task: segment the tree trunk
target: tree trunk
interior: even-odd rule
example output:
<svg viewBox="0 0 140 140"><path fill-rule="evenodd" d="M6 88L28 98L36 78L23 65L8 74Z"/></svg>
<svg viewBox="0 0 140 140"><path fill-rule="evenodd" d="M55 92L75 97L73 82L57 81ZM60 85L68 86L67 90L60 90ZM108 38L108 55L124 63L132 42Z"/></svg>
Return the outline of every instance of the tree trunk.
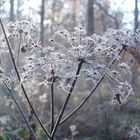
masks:
<svg viewBox="0 0 140 140"><path fill-rule="evenodd" d="M134 30L136 31L138 28L138 23L139 25L138 20L139 13L138 8L138 0L135 0L135 8L134 15L135 19L134 17L134 22L135 26L134 24Z"/></svg>
<svg viewBox="0 0 140 140"><path fill-rule="evenodd" d="M76 4L76 0L73 0L72 3L73 14L72 15L72 24L74 28L76 25L76 11L77 5Z"/></svg>
<svg viewBox="0 0 140 140"><path fill-rule="evenodd" d="M9 10L10 14L9 12L10 18L9 19L10 21L14 21L15 20L14 9L14 0L10 0L10 12Z"/></svg>
<svg viewBox="0 0 140 140"><path fill-rule="evenodd" d="M45 0L42 0L41 5L41 17L40 30L40 37L41 45L45 44L44 43L44 26L45 12Z"/></svg>
<svg viewBox="0 0 140 140"><path fill-rule="evenodd" d="M87 23L88 21L87 26L87 33L88 35L92 35L94 32L94 0L88 0L87 11Z"/></svg>
<svg viewBox="0 0 140 140"><path fill-rule="evenodd" d="M118 29L119 29L119 26L117 18L114 18L115 22L115 28Z"/></svg>
<svg viewBox="0 0 140 140"><path fill-rule="evenodd" d="M56 0L53 0L52 7L51 12L52 10L51 23L51 34L52 34L54 30L54 26L53 28L54 24L55 19L54 21L56 10L55 11L56 7Z"/></svg>
<svg viewBox="0 0 140 140"><path fill-rule="evenodd" d="M106 28L105 17L103 13L101 13L101 20L102 24L103 34L106 30Z"/></svg>
<svg viewBox="0 0 140 140"><path fill-rule="evenodd" d="M21 18L21 12L20 8L22 4L23 1L19 0L17 0L17 10L16 8L17 16L17 20L20 20Z"/></svg>

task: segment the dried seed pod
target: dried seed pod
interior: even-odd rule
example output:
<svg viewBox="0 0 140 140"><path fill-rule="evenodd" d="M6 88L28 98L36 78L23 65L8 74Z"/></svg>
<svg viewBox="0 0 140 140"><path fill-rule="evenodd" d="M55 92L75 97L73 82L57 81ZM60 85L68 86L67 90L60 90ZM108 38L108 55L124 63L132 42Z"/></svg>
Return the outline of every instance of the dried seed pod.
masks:
<svg viewBox="0 0 140 140"><path fill-rule="evenodd" d="M121 95L119 94L115 94L113 98L113 99L118 101L120 105L122 103L121 100Z"/></svg>
<svg viewBox="0 0 140 140"><path fill-rule="evenodd" d="M24 53L26 52L26 50L25 46L22 46L21 48L21 52Z"/></svg>

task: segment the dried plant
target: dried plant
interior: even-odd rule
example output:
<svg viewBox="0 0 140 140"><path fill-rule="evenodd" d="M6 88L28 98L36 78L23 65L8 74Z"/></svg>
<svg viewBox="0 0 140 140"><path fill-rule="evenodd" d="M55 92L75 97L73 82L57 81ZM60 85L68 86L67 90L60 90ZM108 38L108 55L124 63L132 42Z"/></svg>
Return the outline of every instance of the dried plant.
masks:
<svg viewBox="0 0 140 140"><path fill-rule="evenodd" d="M98 35L94 34L91 36L87 36L86 30L80 25L76 26L72 32L70 32L65 29L61 29L54 33L53 37L49 41L49 42L45 47L41 47L39 41L35 41L32 37L31 34L34 29L33 25L26 21L22 21L13 23L9 23L6 31L5 29L1 20L0 19L0 23L2 28L3 34L0 39L0 48L1 46L0 54L6 52L10 54L14 69L8 74L4 72L3 68L0 68L0 74L1 78L11 97L14 101L30 131L30 132L34 137L34 139L38 139L31 125L27 119L21 107L18 103L11 89L11 83L16 83L16 85L19 80L19 86L22 90L23 94L22 98L26 99L29 105L30 110L37 120L48 138L51 140L55 139L55 135L58 127L73 115L83 106L98 87L102 82L104 78L112 91L114 100L117 100L119 104L126 102L128 96L134 94L132 86L128 82L124 80L123 74L127 73L131 74L131 68L129 63L122 62L121 57L122 52L127 50L130 45L134 43L135 39L131 37L133 36L132 32L125 30L110 30L106 31L103 35ZM29 81L37 81L36 87L37 86L45 85L51 92L51 127L49 132L45 127L38 115L30 99L30 97L25 88ZM76 83L79 77L84 77L83 84L88 80L92 81L94 86L90 92L87 96L71 113L64 117L63 116L64 113L71 97L74 93L74 90L76 86ZM54 93L54 87L57 87L57 90L62 91L66 93L66 98L62 107L56 120L54 109L55 107ZM17 48L18 52L18 58L14 54L14 50L12 50L9 40L10 38L19 39L19 44ZM47 99L47 94L40 95L40 100L45 101L50 99ZM22 57L22 62L19 57L21 53L24 53L25 57ZM72 132L76 129L72 127ZM19 65L20 61L24 64ZM113 66L114 62L116 64L114 68Z"/></svg>

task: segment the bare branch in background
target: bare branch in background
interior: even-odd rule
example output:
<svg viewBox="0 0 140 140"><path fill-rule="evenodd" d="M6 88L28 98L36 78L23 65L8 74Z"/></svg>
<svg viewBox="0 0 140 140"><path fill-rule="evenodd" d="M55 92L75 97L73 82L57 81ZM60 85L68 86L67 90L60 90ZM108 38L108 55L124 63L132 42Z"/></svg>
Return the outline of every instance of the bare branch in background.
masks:
<svg viewBox="0 0 140 140"><path fill-rule="evenodd" d="M41 15L40 28L40 37L41 45L45 44L44 43L44 33L45 33L44 29L44 25L45 13L45 0L42 0L41 5L41 10L40 17Z"/></svg>
<svg viewBox="0 0 140 140"><path fill-rule="evenodd" d="M94 32L94 21L95 23L94 18L94 0L88 0L87 13L87 33L88 35L92 35Z"/></svg>
<svg viewBox="0 0 140 140"><path fill-rule="evenodd" d="M10 0L10 12L9 10L10 14L9 13L10 17L9 19L10 21L14 21L15 20L14 9L15 9L14 6L15 8L14 4L15 0Z"/></svg>
<svg viewBox="0 0 140 140"><path fill-rule="evenodd" d="M138 22L139 15L138 4L138 0L135 0L135 4L134 17L134 30L136 31L137 30L139 25L139 20Z"/></svg>
<svg viewBox="0 0 140 140"><path fill-rule="evenodd" d="M114 16L107 11L106 10L101 4L102 3L100 3L96 0L95 0L95 4L102 10L103 10L104 13L109 17L114 20L116 29L119 29L119 25L118 20L116 17L117 16Z"/></svg>

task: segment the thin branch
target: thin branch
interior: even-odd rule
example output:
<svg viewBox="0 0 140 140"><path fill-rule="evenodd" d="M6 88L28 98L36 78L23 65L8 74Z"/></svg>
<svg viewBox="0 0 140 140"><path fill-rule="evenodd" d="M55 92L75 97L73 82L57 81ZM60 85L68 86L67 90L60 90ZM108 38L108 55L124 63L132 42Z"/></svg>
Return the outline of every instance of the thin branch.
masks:
<svg viewBox="0 0 140 140"><path fill-rule="evenodd" d="M51 133L53 131L54 125L54 81L52 81L51 88Z"/></svg>
<svg viewBox="0 0 140 140"><path fill-rule="evenodd" d="M21 80L20 75L18 71L18 69L16 65L15 60L11 47L7 36L5 30L1 19L0 18L0 22L2 29L2 30L4 34L8 48L11 59L16 73L18 79L20 83L21 88L27 101L35 116L40 125L48 137L50 138L50 134L48 132L45 128L41 121L40 120L37 113L36 112L28 96L24 87L23 83L21 83Z"/></svg>
<svg viewBox="0 0 140 140"><path fill-rule="evenodd" d="M103 11L106 15L114 20L116 20L116 17L113 16L106 11L102 5L98 2L96 1L98 0L95 0L96 4L100 7L99 8L103 10Z"/></svg>
<svg viewBox="0 0 140 140"><path fill-rule="evenodd" d="M17 55L17 66L18 66L20 54L21 44L21 42L22 38L20 33L19 43Z"/></svg>
<svg viewBox="0 0 140 140"><path fill-rule="evenodd" d="M28 122L21 108L16 99L7 85L3 80L4 85L6 88L9 94L15 103L22 117L27 125L28 128L35 140L37 140L37 139L34 132L32 128Z"/></svg>
<svg viewBox="0 0 140 140"><path fill-rule="evenodd" d="M136 31L138 29L139 25L139 13L138 0L135 0L135 4L134 17L134 31Z"/></svg>
<svg viewBox="0 0 140 140"><path fill-rule="evenodd" d="M78 107L77 107L68 115L61 121L59 125L63 124L63 123L76 113L87 101L94 92L98 87L103 80L106 75L107 71L108 70L106 70L103 75L100 79L96 85L85 99L80 103ZM108 67L108 69L110 69L112 65L116 62L117 59L114 59L110 64ZM123 47L120 51L118 55L120 55L125 48L127 46L123 46Z"/></svg>
<svg viewBox="0 0 140 140"><path fill-rule="evenodd" d="M51 134L52 139L53 138L58 127L62 117L65 111L67 105L69 101L74 88L78 77L77 78L77 74L78 76L82 67L83 62L84 63L82 59L79 63L77 71L76 70L76 77L73 82L69 91L69 94L67 96L65 101L59 114L58 118L56 122L53 130Z"/></svg>
<svg viewBox="0 0 140 140"><path fill-rule="evenodd" d="M106 15L114 20L116 27L117 30L119 28L118 21L116 17L117 16L114 16L108 13L110 12L106 11L106 9L96 0L95 1L97 5L98 5L101 10L103 10L103 11Z"/></svg>

